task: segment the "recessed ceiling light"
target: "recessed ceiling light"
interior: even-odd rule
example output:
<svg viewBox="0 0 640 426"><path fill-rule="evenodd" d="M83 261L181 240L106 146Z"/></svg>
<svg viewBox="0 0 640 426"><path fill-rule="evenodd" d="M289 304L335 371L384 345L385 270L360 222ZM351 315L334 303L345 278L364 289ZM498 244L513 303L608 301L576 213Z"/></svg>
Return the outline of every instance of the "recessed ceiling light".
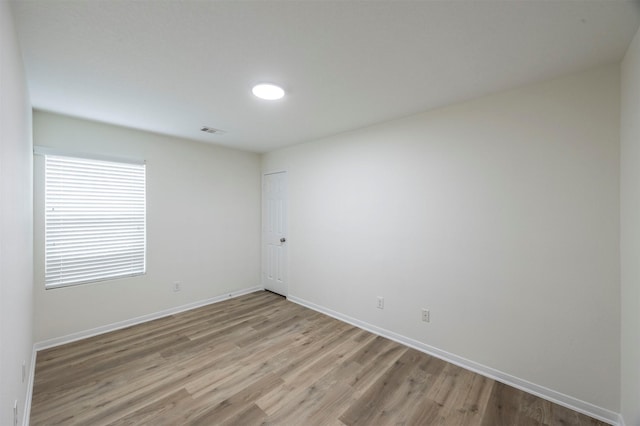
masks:
<svg viewBox="0 0 640 426"><path fill-rule="evenodd" d="M285 92L281 87L271 84L262 83L254 86L252 92L256 97L267 100L276 100L280 99L284 96Z"/></svg>

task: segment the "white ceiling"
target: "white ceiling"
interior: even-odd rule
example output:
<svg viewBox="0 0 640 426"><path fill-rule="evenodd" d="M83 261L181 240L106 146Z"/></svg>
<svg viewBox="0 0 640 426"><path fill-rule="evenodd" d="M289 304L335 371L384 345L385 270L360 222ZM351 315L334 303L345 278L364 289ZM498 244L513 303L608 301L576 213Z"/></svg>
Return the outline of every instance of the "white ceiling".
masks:
<svg viewBox="0 0 640 426"><path fill-rule="evenodd" d="M490 93L620 60L640 23L640 3L615 0L556 1L369 1L225 2L203 1L72 1L32 0L12 2L34 108L259 152L327 136ZM289 93L282 101L266 102L253 97L250 90L254 83L267 81L281 84ZM203 125L226 130L225 135L213 135L199 131Z"/></svg>

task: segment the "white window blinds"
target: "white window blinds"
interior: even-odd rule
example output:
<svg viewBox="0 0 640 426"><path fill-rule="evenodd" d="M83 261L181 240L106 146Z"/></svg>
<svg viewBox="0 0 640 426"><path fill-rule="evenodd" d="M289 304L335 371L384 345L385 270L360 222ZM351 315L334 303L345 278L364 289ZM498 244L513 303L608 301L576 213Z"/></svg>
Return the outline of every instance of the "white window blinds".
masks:
<svg viewBox="0 0 640 426"><path fill-rule="evenodd" d="M146 228L146 214L145 165L50 155L45 155L45 286L49 288L145 274Z"/></svg>

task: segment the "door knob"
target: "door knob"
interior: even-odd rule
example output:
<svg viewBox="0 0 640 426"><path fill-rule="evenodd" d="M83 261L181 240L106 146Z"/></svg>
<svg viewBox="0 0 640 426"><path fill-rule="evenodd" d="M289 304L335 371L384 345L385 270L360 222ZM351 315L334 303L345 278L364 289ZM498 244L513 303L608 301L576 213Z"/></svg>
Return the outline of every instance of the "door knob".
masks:
<svg viewBox="0 0 640 426"><path fill-rule="evenodd" d="M286 238L282 237L281 239L280 237L280 242L282 243L286 242Z"/></svg>

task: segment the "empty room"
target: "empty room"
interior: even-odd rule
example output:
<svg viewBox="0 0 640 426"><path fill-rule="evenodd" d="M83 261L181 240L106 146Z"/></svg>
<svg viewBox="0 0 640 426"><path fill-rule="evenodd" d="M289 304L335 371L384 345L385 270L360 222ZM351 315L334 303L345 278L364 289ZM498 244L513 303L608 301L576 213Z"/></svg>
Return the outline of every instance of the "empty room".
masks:
<svg viewBox="0 0 640 426"><path fill-rule="evenodd" d="M271 1L1 0L0 5L0 425L548 425L640 425L640 1L608 0Z"/></svg>

